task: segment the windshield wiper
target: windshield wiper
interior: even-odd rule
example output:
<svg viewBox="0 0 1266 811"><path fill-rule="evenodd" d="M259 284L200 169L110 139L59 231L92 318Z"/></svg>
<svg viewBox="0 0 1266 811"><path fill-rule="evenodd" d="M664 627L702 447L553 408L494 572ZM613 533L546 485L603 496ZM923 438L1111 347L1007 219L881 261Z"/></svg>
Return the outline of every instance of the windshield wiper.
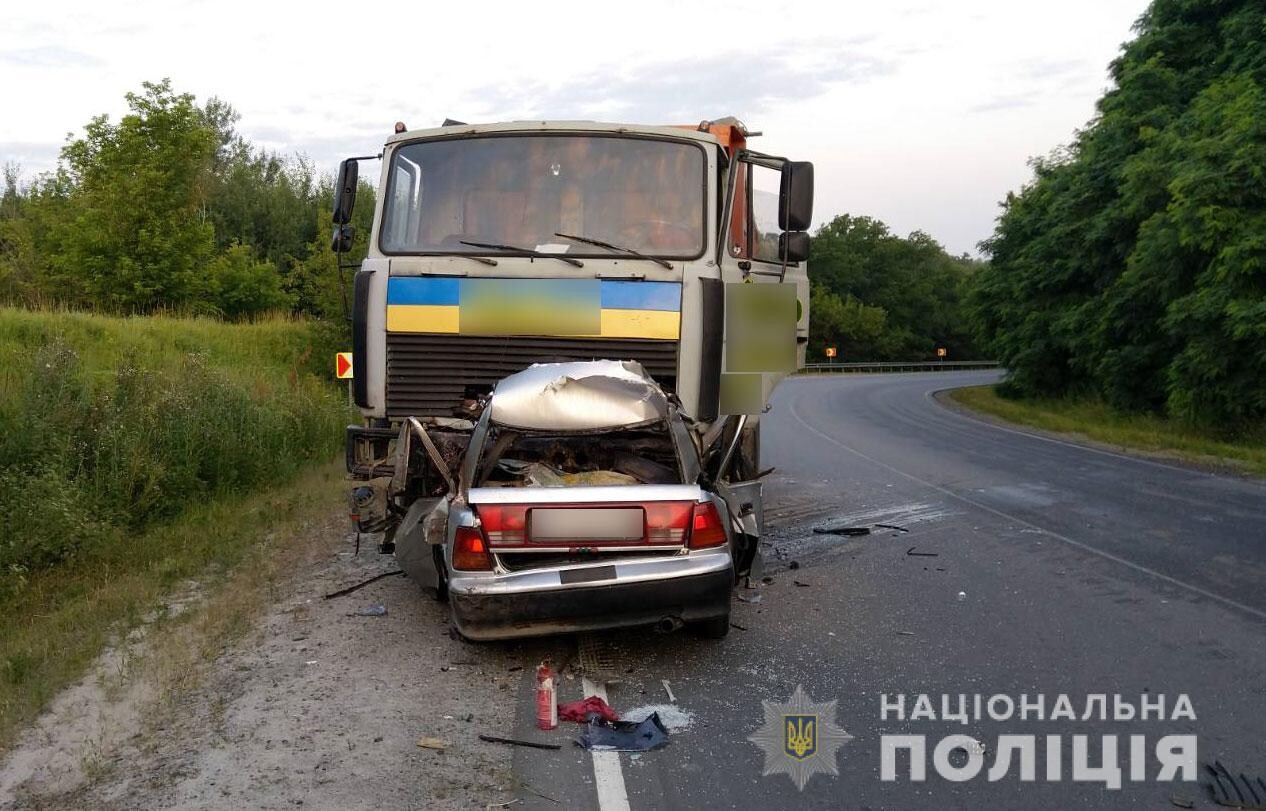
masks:
<svg viewBox="0 0 1266 811"><path fill-rule="evenodd" d="M536 258L555 259L577 267L584 267L580 260L557 254L547 253L531 249L503 244L478 242L461 240L461 244L484 249L508 251L524 254Z"/></svg>
<svg viewBox="0 0 1266 811"><path fill-rule="evenodd" d="M636 258L656 263L672 271L673 266L666 260L645 255L631 248L616 245L588 237L555 232L555 236L604 248Z"/></svg>

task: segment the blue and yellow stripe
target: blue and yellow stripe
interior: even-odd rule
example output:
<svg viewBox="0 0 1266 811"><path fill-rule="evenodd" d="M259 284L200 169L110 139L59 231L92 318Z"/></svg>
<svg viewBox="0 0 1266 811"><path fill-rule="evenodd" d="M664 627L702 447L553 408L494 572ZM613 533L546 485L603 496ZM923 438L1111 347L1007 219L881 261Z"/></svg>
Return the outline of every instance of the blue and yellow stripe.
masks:
<svg viewBox="0 0 1266 811"><path fill-rule="evenodd" d="M681 289L680 283L583 279L528 279L433 277L391 277L387 286L387 330L393 332L436 333L484 335L519 335L675 339L679 338Z"/></svg>

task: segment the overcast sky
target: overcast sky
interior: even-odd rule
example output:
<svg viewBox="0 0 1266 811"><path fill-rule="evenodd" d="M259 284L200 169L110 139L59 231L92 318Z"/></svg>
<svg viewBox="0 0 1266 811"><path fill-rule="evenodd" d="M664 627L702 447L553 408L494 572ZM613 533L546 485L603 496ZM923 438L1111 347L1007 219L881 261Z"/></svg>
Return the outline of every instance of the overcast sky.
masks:
<svg viewBox="0 0 1266 811"><path fill-rule="evenodd" d="M1147 4L1142 0L1068 0L1058 3L1006 0L877 3L737 2L496 2L485 1L352 4L172 0L110 3L71 1L10 3L0 30L0 81L6 100L0 122L0 162L19 162L27 176L52 167L64 138L101 112L116 117L126 109L123 95L145 81L170 77L178 91L221 97L241 112L240 131L255 144L307 155L328 171L341 156L376 151L397 119L414 128L436 126L446 117L475 122L530 118L579 118L648 123L688 123L735 114L764 134L753 147L817 163L815 222L846 212L879 217L898 233L925 230L953 252L970 252L992 232L999 200L1030 178L1026 161L1067 142L1092 117L1094 101L1108 85L1106 69Z"/></svg>

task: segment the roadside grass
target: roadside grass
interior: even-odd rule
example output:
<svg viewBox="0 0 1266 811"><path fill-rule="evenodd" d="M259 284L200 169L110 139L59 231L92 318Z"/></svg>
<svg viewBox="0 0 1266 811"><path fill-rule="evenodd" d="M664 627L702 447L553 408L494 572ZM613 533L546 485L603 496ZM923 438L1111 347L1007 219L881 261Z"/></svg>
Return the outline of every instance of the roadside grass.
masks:
<svg viewBox="0 0 1266 811"><path fill-rule="evenodd" d="M1099 402L1084 400L1069 401L1040 399L1014 400L1000 397L992 385L953 389L946 393L949 399L965 407L1009 422L1032 427L1154 457L1188 462L1202 467L1219 469L1266 478L1266 426L1230 441L1165 418L1152 415L1122 414Z"/></svg>
<svg viewBox="0 0 1266 811"><path fill-rule="evenodd" d="M118 634L163 619L165 603L182 582L227 577L268 534L323 498L327 506L339 503L328 462L339 449L350 414L343 391L331 383L328 367L338 336L322 324L285 317L265 317L253 323L227 324L212 319L159 316L125 318L56 310L32 311L0 307L0 622L0 748L63 688L75 681ZM309 472L320 465L323 479L311 481Z"/></svg>
<svg viewBox="0 0 1266 811"><path fill-rule="evenodd" d="M164 695L196 687L201 667L247 630L261 605L276 596L273 587L298 547L335 514L344 485L342 464L330 463L311 469L290 484L250 495L222 497L191 508L177 520L133 536L127 544L115 546L77 564L33 576L22 590L0 600L0 750L8 746L21 728L32 720L60 691L79 680L107 646L120 643L134 627L146 626L146 653L118 678L128 680L138 668L151 672ZM175 613L170 599L197 584L190 610Z"/></svg>

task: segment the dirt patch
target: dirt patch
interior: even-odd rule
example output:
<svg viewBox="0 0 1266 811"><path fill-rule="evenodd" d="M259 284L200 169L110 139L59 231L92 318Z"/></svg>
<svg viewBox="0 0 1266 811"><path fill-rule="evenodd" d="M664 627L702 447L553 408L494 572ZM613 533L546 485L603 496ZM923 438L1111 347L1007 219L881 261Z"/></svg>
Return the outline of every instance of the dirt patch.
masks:
<svg viewBox="0 0 1266 811"><path fill-rule="evenodd" d="M181 634L155 645L144 668L117 689L106 689L113 653L85 681L63 695L20 741L0 771L0 783L17 807L184 807L315 808L392 807L464 808L509 801L513 787L510 748L477 740L480 732L498 733L514 728L514 694L535 653L519 645L475 645L449 637L446 609L402 576L385 578L347 596L325 601L321 595L395 568L394 560L368 549L353 557L343 522L331 517L307 536L271 552L281 576L227 587L228 598L210 598ZM253 594L255 609L243 633L229 633L247 615L250 598ZM423 736L445 741L443 751L417 746ZM362 616L360 610L385 605L386 615ZM55 764L40 763L48 752L58 753Z"/></svg>

